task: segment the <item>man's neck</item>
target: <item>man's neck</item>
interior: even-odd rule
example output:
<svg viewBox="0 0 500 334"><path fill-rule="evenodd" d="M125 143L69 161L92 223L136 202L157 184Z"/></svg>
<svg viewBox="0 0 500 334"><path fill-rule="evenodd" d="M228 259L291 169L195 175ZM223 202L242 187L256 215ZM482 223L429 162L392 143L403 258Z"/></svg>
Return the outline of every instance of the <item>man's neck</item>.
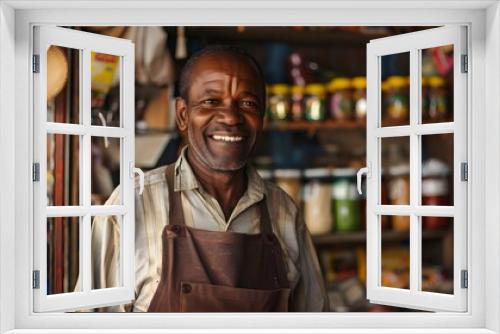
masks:
<svg viewBox="0 0 500 334"><path fill-rule="evenodd" d="M209 194L215 198L221 207L226 221L228 221L239 200L244 194L247 187L248 180L245 172L245 168L233 171L220 171L214 170L205 165L192 156L192 152L188 148L186 157L201 187Z"/></svg>

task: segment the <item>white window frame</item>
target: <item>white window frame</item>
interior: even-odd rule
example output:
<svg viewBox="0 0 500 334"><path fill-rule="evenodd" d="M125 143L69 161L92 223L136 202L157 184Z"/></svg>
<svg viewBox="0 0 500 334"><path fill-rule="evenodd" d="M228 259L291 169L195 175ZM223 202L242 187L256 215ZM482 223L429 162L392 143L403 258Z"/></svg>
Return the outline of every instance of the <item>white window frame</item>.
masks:
<svg viewBox="0 0 500 334"><path fill-rule="evenodd" d="M54 311L67 311L93 307L126 304L134 299L135 278L134 267L134 208L134 140L135 136L134 93L135 89L134 46L130 41L58 27L46 26L35 26L33 39L34 53L39 56L39 73L33 73L34 147L34 162L39 164L39 180L33 184L34 206L33 268L39 272L39 288L34 289L34 300L33 305L35 312ZM47 295L47 221L48 217L79 217L79 276L80 282L78 291ZM79 120L76 124L47 122L47 50L51 45L74 49L79 52ZM47 143L47 134L63 134L79 136L79 206L47 206ZM91 52L105 53L119 57L120 121L119 127L99 126L91 124ZM120 255L119 264L120 286L104 289L92 290L91 249L91 218L96 215L105 216L117 215L120 227ZM91 138L117 138L120 142L120 169L121 205L91 205Z"/></svg>
<svg viewBox="0 0 500 334"><path fill-rule="evenodd" d="M467 181L461 179L461 163L467 163L467 82L469 75L468 71L463 73L462 56L467 55L467 30L465 26L453 26L436 28L374 40L367 45L367 99L369 111L367 121L367 164L369 168L367 183L367 297L371 302L433 311L441 311L445 310L463 312L467 310L467 289L461 287L461 270L467 270ZM453 293L449 294L422 291L422 229L421 220L422 216L438 216L451 217L453 221ZM454 105L453 120L449 122L422 124L422 50L446 45L453 45L453 93ZM425 206L421 204L422 135L445 134L453 135L453 206ZM400 289L381 286L382 268L382 234L380 217L384 215L399 215L408 216L410 221L409 240L409 289ZM410 77L409 120L408 124L397 126L383 126L382 119L383 112L381 98L382 56L393 55L408 51ZM403 137L409 139L410 191L410 199L408 205L389 205L381 203L382 148L381 139Z"/></svg>
<svg viewBox="0 0 500 334"><path fill-rule="evenodd" d="M1 189L0 196L0 332L33 333L65 328L64 332L84 333L86 328L94 328L91 333L106 332L111 328L129 328L138 334L147 323L153 328L192 328L192 332L224 332L216 328L231 328L225 332L266 332L275 331L300 333L332 332L385 333L389 332L434 333L500 333L500 244L500 229L497 223L500 219L500 130L500 93L500 10L497 1L434 1L430 2L408 1L311 1L291 2L273 1L257 2L191 1L164 3L157 1L74 1L70 2L48 1L24 1L8 0L0 3L0 154L3 160L0 166ZM32 314L31 263L32 204L26 201L32 193L31 170L32 150L31 85L31 26L36 24L79 25L439 25L444 24L467 24L470 28L471 84L468 121L470 169L468 216L470 223L468 233L468 256L471 260L468 305L468 312L464 314L448 313L426 314L409 313L367 314L158 314L129 315L125 314Z"/></svg>

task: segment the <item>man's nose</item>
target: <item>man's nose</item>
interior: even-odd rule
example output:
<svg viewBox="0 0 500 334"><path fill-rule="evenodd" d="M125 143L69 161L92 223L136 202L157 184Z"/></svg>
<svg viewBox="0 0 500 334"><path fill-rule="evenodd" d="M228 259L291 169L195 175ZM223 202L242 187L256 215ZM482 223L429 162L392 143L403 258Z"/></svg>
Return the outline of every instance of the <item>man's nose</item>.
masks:
<svg viewBox="0 0 500 334"><path fill-rule="evenodd" d="M243 121L243 117L239 107L239 104L235 101L228 101L225 105L220 111L219 116L220 114L219 121L224 123L228 125L234 125L241 124Z"/></svg>

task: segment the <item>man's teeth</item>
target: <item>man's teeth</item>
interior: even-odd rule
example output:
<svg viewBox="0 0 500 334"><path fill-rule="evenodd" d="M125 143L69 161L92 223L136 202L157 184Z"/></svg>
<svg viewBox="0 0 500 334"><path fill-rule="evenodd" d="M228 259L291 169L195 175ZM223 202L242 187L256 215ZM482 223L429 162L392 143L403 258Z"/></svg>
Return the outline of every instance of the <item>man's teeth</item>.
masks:
<svg viewBox="0 0 500 334"><path fill-rule="evenodd" d="M236 136L227 136L217 135L213 135L212 137L213 139L218 141L233 142L238 142L244 139L242 138L244 137Z"/></svg>

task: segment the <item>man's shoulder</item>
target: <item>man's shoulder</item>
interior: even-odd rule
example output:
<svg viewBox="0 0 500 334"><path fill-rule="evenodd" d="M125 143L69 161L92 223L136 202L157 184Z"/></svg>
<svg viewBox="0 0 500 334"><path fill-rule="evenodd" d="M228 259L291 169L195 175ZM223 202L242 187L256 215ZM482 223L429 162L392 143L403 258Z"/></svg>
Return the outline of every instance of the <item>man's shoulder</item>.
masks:
<svg viewBox="0 0 500 334"><path fill-rule="evenodd" d="M267 180L263 180L264 184L267 202L270 209L280 209L284 208L290 213L294 215L298 212L298 206L294 201L289 194L287 194L284 190L274 183Z"/></svg>

